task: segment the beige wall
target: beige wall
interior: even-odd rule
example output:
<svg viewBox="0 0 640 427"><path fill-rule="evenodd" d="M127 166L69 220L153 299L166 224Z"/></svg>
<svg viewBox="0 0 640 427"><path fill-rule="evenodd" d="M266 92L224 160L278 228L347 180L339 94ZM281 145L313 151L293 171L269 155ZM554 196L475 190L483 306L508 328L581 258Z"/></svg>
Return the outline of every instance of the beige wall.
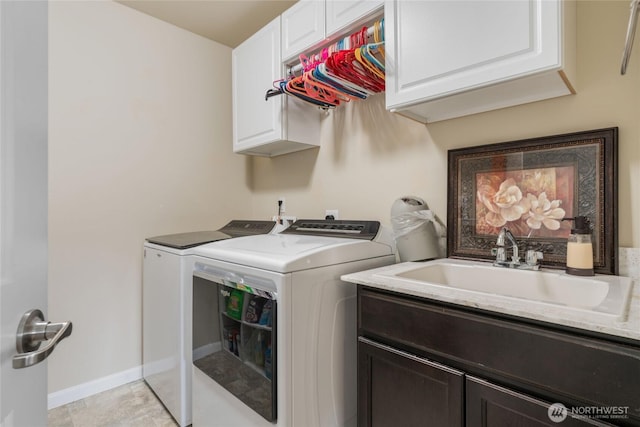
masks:
<svg viewBox="0 0 640 427"><path fill-rule="evenodd" d="M431 124L426 126L385 111L383 95L327 113L322 122L321 148L273 158L248 158L231 154L230 52L227 48L111 2L50 3L50 251L49 318L74 320L74 336L59 346L49 363L50 393L140 366L141 360L141 243L146 236L216 227L229 218L267 218L275 214L277 197L286 196L287 213L301 217L321 217L326 209L339 209L341 218L373 218L388 224L390 206L397 197L408 194L424 197L441 219L446 219L447 149L613 126L620 127L619 209L621 246L640 246L640 215L640 179L640 43L637 39L627 76L619 76L619 66L629 8L627 0L579 1L578 8L577 95Z"/></svg>
<svg viewBox="0 0 640 427"><path fill-rule="evenodd" d="M619 69L629 11L628 1L579 1L577 11L578 30L576 95L425 125L384 111L383 96L337 109L323 118L321 148L270 159L252 159L252 182L254 215L266 215L272 213L278 196L285 196L288 214L304 217L321 217L326 209L339 209L341 218L372 218L389 224L389 210L394 200L402 195L411 194L423 197L440 218L446 221L447 195L447 149L615 126L620 127L619 212L619 234L621 246L640 246L640 120L640 43L637 39L627 76L620 76Z"/></svg>
<svg viewBox="0 0 640 427"><path fill-rule="evenodd" d="M246 159L231 153L231 132L230 49L224 46L149 17L117 3L105 2L50 2L50 50L49 239L50 265L48 318L74 321L73 335L56 349L56 357L49 360L49 391L53 392L141 366L141 288L142 244L145 237L162 234L217 228L230 218L245 217L250 207L246 175Z"/></svg>

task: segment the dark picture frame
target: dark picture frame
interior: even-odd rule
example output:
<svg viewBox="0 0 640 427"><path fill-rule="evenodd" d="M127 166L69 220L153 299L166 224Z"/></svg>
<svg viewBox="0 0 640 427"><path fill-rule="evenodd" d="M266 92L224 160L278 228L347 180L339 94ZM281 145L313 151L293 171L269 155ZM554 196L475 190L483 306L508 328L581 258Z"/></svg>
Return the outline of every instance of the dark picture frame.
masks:
<svg viewBox="0 0 640 427"><path fill-rule="evenodd" d="M603 274L618 274L618 127L594 130L449 150L448 155L448 216L447 257L480 260L494 260L490 250L495 247L497 234L503 226L509 227L522 249L535 249L543 252L542 266L552 268L565 268L566 262L567 238L573 225L571 221L562 221L563 217L587 216L593 225L594 271Z"/></svg>

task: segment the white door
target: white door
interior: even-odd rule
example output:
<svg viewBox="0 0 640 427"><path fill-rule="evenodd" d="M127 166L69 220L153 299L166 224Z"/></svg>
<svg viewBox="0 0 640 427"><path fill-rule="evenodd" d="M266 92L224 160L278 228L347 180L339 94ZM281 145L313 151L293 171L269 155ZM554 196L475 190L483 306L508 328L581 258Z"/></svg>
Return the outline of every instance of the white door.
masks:
<svg viewBox="0 0 640 427"><path fill-rule="evenodd" d="M16 332L25 312L39 308L46 316L47 302L47 81L47 51L48 11L46 2L4 1L0 2L0 328L1 332L0 343L0 425L4 427L21 426L37 427L47 425L47 362L37 362L53 348L54 336L59 339L71 333L71 323L50 324L33 316L28 323L24 351L30 352L27 357L17 358ZM43 338L49 339L36 350L31 348L30 342Z"/></svg>

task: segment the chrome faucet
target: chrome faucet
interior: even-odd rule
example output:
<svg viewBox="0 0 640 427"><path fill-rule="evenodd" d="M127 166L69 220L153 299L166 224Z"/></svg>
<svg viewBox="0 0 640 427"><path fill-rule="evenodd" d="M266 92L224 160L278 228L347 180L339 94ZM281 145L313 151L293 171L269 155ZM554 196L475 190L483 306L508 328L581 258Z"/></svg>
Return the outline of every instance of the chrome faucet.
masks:
<svg viewBox="0 0 640 427"><path fill-rule="evenodd" d="M536 270L540 268L539 260L543 258L542 252L531 249L527 250L524 263L520 263L518 243L512 233L507 227L503 227L498 235L496 243L496 248L492 249L492 255L496 255L496 259L493 264L494 266L523 269ZM512 256L510 261L507 260L505 244L505 238L511 245Z"/></svg>

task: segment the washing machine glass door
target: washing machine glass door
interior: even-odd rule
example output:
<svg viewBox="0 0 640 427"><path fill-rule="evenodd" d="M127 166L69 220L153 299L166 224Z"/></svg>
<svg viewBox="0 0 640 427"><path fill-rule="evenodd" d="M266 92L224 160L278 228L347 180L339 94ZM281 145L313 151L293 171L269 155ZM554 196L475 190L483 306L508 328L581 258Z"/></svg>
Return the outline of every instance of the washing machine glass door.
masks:
<svg viewBox="0 0 640 427"><path fill-rule="evenodd" d="M211 280L201 276L194 276L193 317L194 366L219 384L263 417L269 421L275 421L277 417L276 357L277 353L276 325L277 301L275 293L258 288L247 282L241 283L228 280ZM213 304L202 304L207 301L214 301Z"/></svg>

